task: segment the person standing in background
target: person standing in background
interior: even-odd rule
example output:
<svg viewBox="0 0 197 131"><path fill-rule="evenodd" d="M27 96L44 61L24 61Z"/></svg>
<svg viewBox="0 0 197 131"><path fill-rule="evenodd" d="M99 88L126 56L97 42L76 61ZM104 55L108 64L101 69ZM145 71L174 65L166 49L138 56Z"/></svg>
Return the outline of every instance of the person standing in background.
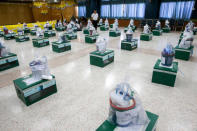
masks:
<svg viewBox="0 0 197 131"><path fill-rule="evenodd" d="M92 21L93 25L97 31L97 24L98 18L98 14L96 10L94 10L94 11L91 16L91 17L93 21L93 23Z"/></svg>

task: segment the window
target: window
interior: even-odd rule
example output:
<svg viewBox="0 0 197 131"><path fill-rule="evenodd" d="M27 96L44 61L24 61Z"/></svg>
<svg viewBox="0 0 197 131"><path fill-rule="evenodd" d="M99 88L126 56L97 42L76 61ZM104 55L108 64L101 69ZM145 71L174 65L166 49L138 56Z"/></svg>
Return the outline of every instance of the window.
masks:
<svg viewBox="0 0 197 131"><path fill-rule="evenodd" d="M144 18L145 14L145 3L138 3L134 4L125 4L124 15L124 17L133 18Z"/></svg>
<svg viewBox="0 0 197 131"><path fill-rule="evenodd" d="M187 1L183 2L163 2L161 3L160 12L160 18L166 18L181 19L190 19L192 11L192 9L194 5L194 1Z"/></svg>
<svg viewBox="0 0 197 131"><path fill-rule="evenodd" d="M86 6L78 6L78 17L86 17Z"/></svg>
<svg viewBox="0 0 197 131"><path fill-rule="evenodd" d="M121 17L128 18L144 18L145 14L145 3L135 3L131 4L102 4L101 7L101 17L105 17L118 18L123 18Z"/></svg>
<svg viewBox="0 0 197 131"><path fill-rule="evenodd" d="M111 9L112 7L111 13L112 11L111 17L123 17L123 11L124 7L123 9L123 4L112 4Z"/></svg>
<svg viewBox="0 0 197 131"><path fill-rule="evenodd" d="M110 5L101 5L101 17L110 17Z"/></svg>

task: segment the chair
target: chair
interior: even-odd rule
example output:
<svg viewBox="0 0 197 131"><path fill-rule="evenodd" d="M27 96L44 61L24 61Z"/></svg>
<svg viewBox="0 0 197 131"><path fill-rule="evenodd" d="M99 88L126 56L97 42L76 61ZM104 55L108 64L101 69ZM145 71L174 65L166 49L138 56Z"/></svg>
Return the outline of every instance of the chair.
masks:
<svg viewBox="0 0 197 131"><path fill-rule="evenodd" d="M178 29L176 28L181 29L181 32L183 30L184 26L184 21L182 20L177 20L176 25L175 31Z"/></svg>
<svg viewBox="0 0 197 131"><path fill-rule="evenodd" d="M171 30L175 30L176 26L176 21L174 19L170 19L169 21L170 23L169 24L171 28Z"/></svg>

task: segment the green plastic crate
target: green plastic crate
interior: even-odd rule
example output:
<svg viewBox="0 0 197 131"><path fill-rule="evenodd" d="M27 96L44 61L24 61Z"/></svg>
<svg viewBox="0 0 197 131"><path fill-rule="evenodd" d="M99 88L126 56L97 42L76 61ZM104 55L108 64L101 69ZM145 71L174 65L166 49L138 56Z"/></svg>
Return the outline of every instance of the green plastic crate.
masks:
<svg viewBox="0 0 197 131"><path fill-rule="evenodd" d="M176 79L176 77L178 69L178 62L173 62L172 67L173 68L169 68L164 66L160 66L161 61L162 60L158 59L154 67L154 68L152 76L152 81L153 83L162 84L168 86L174 87Z"/></svg>
<svg viewBox="0 0 197 131"><path fill-rule="evenodd" d="M56 34L54 30L49 30L44 32L44 37L52 37L56 36Z"/></svg>
<svg viewBox="0 0 197 131"><path fill-rule="evenodd" d="M193 53L194 46L192 46L188 49L179 48L178 44L175 48L175 57L176 59L187 60L185 61L189 60Z"/></svg>
<svg viewBox="0 0 197 131"><path fill-rule="evenodd" d="M140 40L147 41L153 40L152 39L152 33L147 34L143 33L141 33L140 38Z"/></svg>
<svg viewBox="0 0 197 131"><path fill-rule="evenodd" d="M16 42L22 42L29 41L31 39L26 35L22 35L20 36L16 35L15 38Z"/></svg>
<svg viewBox="0 0 197 131"><path fill-rule="evenodd" d="M112 37L117 37L121 35L121 32L119 30L115 31L114 30L110 30L109 32L109 36Z"/></svg>
<svg viewBox="0 0 197 131"><path fill-rule="evenodd" d="M56 42L52 42L52 50L55 52L59 53L64 52L70 50L71 50L71 46L70 41L66 41L68 42L61 42L63 43Z"/></svg>
<svg viewBox="0 0 197 131"><path fill-rule="evenodd" d="M18 60L17 55L13 53L9 53L9 55L5 57L0 57L0 71L2 71L12 68L19 66L19 64Z"/></svg>
<svg viewBox="0 0 197 131"><path fill-rule="evenodd" d="M83 32L83 34L89 34L89 30L88 29L84 29Z"/></svg>
<svg viewBox="0 0 197 131"><path fill-rule="evenodd" d="M36 36L36 30L34 29L30 31L30 33L32 36Z"/></svg>
<svg viewBox="0 0 197 131"><path fill-rule="evenodd" d="M101 67L105 67L107 65L113 62L114 60L114 51L112 50L106 50L105 53L101 53L97 51L91 52L90 55L90 64L93 65Z"/></svg>
<svg viewBox="0 0 197 131"><path fill-rule="evenodd" d="M109 30L109 27L105 27L105 25L101 26L100 25L100 29L101 31L105 31Z"/></svg>
<svg viewBox="0 0 197 131"><path fill-rule="evenodd" d="M65 27L63 26L58 27L54 28L57 30L55 31L64 31L65 29Z"/></svg>
<svg viewBox="0 0 197 131"><path fill-rule="evenodd" d="M164 33L169 33L170 32L170 28L168 28L166 27L162 29Z"/></svg>
<svg viewBox="0 0 197 131"><path fill-rule="evenodd" d="M0 31L0 37L3 37L4 35L3 31Z"/></svg>
<svg viewBox="0 0 197 131"><path fill-rule="evenodd" d="M36 39L32 39L33 45L34 47L38 47L38 48L42 47L47 46L49 45L49 41L48 38L34 38Z"/></svg>
<svg viewBox="0 0 197 131"><path fill-rule="evenodd" d="M55 77L54 75L52 80L41 80L36 82L29 85L28 85L23 81L31 77L31 75L28 75L30 76L20 78L13 81L14 83L15 88L18 98L22 100L25 105L28 106L36 102L40 101L40 100L49 96L57 92L57 90Z"/></svg>
<svg viewBox="0 0 197 131"><path fill-rule="evenodd" d="M10 33L5 35L4 36L5 41L6 40L10 40L15 39L16 33Z"/></svg>
<svg viewBox="0 0 197 131"><path fill-rule="evenodd" d="M158 36L162 35L163 30L153 30L152 32L154 36Z"/></svg>
<svg viewBox="0 0 197 131"><path fill-rule="evenodd" d="M158 121L159 116L150 112L146 111L146 113L150 121L145 131L155 131L156 130L156 126ZM114 131L114 130L116 127L117 126L111 123L107 120L106 120L95 130L98 131Z"/></svg>
<svg viewBox="0 0 197 131"><path fill-rule="evenodd" d="M24 30L23 28L24 33L26 34L30 33L30 29L29 28L25 28Z"/></svg>
<svg viewBox="0 0 197 131"><path fill-rule="evenodd" d="M137 44L138 40L136 39L134 39L130 42L126 40L122 40L121 43L121 49L131 51L137 48Z"/></svg>
<svg viewBox="0 0 197 131"><path fill-rule="evenodd" d="M136 26L133 26L131 27L133 32L135 32L136 28ZM125 27L124 30L125 34L127 32L129 28L127 27Z"/></svg>
<svg viewBox="0 0 197 131"><path fill-rule="evenodd" d="M64 34L68 40L72 40L77 39L77 34L75 33L64 33Z"/></svg>
<svg viewBox="0 0 197 131"><path fill-rule="evenodd" d="M91 43L89 44L96 43L96 40L98 36L98 34L94 35L85 35L85 43Z"/></svg>

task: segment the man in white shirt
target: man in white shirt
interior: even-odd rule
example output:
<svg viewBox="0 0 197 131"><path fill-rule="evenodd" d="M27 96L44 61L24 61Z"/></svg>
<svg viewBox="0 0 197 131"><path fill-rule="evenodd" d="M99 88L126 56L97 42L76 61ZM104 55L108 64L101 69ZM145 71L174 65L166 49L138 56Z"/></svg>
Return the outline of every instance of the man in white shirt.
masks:
<svg viewBox="0 0 197 131"><path fill-rule="evenodd" d="M91 17L93 21L92 20L93 25L97 31L97 26L98 18L98 14L96 10L95 9L93 13L92 13Z"/></svg>

